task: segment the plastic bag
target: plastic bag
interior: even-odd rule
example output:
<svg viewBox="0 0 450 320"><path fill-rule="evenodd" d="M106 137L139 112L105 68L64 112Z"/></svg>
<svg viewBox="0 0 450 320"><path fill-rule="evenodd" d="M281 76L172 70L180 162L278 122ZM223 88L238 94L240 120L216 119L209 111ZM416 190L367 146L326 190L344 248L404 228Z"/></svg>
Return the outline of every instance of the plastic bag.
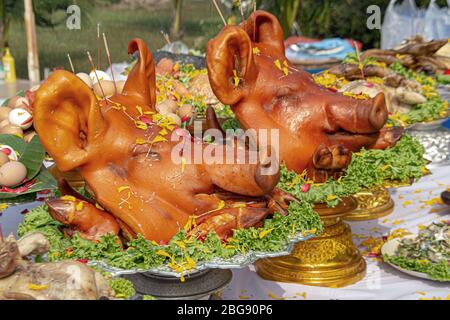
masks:
<svg viewBox="0 0 450 320"><path fill-rule="evenodd" d="M423 36L425 40L441 39L450 38L450 0L447 0L448 7L441 8L437 5L435 0L431 0L430 4L427 11L424 19L425 21L424 25Z"/></svg>
<svg viewBox="0 0 450 320"><path fill-rule="evenodd" d="M381 49L390 49L401 43L405 39L413 36L423 31L424 24L425 10L418 9L414 0L405 0L400 5L396 5L396 0L391 0L386 10L381 31Z"/></svg>

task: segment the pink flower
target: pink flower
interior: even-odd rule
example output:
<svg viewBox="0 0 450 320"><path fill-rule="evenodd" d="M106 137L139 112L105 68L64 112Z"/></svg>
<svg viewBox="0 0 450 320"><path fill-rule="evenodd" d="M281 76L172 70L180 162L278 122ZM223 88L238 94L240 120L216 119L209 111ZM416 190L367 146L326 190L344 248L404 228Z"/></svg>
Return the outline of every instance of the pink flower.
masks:
<svg viewBox="0 0 450 320"><path fill-rule="evenodd" d="M309 185L311 184L303 184L301 187L301 191L304 193L308 192L311 186Z"/></svg>
<svg viewBox="0 0 450 320"><path fill-rule="evenodd" d="M146 124L147 125L148 125L152 124L152 120L148 117L144 115L143 115L139 117L139 120Z"/></svg>

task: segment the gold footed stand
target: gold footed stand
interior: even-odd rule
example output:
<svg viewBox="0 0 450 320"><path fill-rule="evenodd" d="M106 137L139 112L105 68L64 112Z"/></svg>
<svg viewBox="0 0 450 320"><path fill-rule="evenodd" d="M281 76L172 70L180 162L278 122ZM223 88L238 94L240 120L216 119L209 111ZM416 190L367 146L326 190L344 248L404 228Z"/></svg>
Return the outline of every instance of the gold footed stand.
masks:
<svg viewBox="0 0 450 320"><path fill-rule="evenodd" d="M358 204L356 209L346 215L344 219L348 221L361 221L377 219L388 215L392 213L394 209L394 203L391 197L389 192L383 187L374 187L369 190L365 190L358 193L352 196L356 199Z"/></svg>
<svg viewBox="0 0 450 320"><path fill-rule="evenodd" d="M296 244L293 251L290 255L282 257L262 259L256 262L256 271L262 278L275 281L299 283L307 285L329 287L342 287L355 283L364 277L366 269L366 264L359 251L352 241L352 235L350 226L342 221L342 217L356 208L357 204L352 197L344 199L336 208L329 208L325 205L316 205L315 209L321 217L324 227L322 234L316 238Z"/></svg>
<svg viewBox="0 0 450 320"><path fill-rule="evenodd" d="M66 172L62 172L57 168L56 163L49 168L49 171L53 176L56 180L63 179L64 179L68 182L70 186L76 190L77 190L84 187L85 186L85 182L83 178L81 176L78 171L74 170Z"/></svg>

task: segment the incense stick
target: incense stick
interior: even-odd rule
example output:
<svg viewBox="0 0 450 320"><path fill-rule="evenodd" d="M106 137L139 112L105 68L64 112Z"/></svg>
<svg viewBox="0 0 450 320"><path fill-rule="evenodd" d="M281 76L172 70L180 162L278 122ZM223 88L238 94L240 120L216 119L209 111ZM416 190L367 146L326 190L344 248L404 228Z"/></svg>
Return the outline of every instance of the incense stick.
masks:
<svg viewBox="0 0 450 320"><path fill-rule="evenodd" d="M112 66L112 62L110 54L109 48L106 37L105 33L101 34L103 35L104 44L108 60L109 66L110 64L110 69L114 86L115 90L115 94L117 94L118 93L114 75Z"/></svg>
<svg viewBox="0 0 450 320"><path fill-rule="evenodd" d="M74 74L75 74L75 70L70 54L67 54L67 55L71 69Z"/></svg>
<svg viewBox="0 0 450 320"><path fill-rule="evenodd" d="M100 23L98 23L97 26L97 37L98 53L97 51L98 56L98 60L97 69L101 70L101 52L100 35Z"/></svg>
<svg viewBox="0 0 450 320"><path fill-rule="evenodd" d="M254 14L253 16L253 21L254 19L253 24L253 41L256 42L256 17ZM254 0L253 5L253 14L256 12L256 0Z"/></svg>
<svg viewBox="0 0 450 320"><path fill-rule="evenodd" d="M216 8L216 9L218 12L225 26L227 26L227 23L220 9L220 8L217 3L216 0L212 0Z"/></svg>
<svg viewBox="0 0 450 320"><path fill-rule="evenodd" d="M245 21L245 17L243 9L242 2L239 2L240 13L241 15L242 22L244 25Z"/></svg>
<svg viewBox="0 0 450 320"><path fill-rule="evenodd" d="M167 33L165 33L162 29L160 32L169 46L171 43L170 39Z"/></svg>
<svg viewBox="0 0 450 320"><path fill-rule="evenodd" d="M362 80L365 80L364 66L362 61L358 45L356 41L353 41L353 44L355 48L355 51L358 62L358 68L359 68L361 72Z"/></svg>
<svg viewBox="0 0 450 320"><path fill-rule="evenodd" d="M90 62L92 67L97 80L102 93L104 100L106 97L106 96L100 82L100 79L98 77L97 70L94 63L92 59L92 57L89 51L87 51L87 53L89 61Z"/></svg>

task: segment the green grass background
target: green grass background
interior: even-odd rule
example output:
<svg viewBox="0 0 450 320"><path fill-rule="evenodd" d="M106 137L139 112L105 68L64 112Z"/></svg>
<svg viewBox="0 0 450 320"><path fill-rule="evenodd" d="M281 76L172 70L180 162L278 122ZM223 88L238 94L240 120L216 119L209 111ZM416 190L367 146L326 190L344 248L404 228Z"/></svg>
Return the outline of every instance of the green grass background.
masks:
<svg viewBox="0 0 450 320"><path fill-rule="evenodd" d="M120 62L128 60L127 49L128 42L135 37L140 37L146 41L151 51L161 48L165 43L160 31L169 32L173 16L173 8L170 6L156 10L142 8L133 10L127 9L116 9L109 7L98 7L89 12L81 12L81 30L67 30L65 23L54 28L36 26L41 74L45 68L62 67L66 69L70 69L66 53L70 53L77 72L87 72L90 68L86 53L87 50L91 51L95 61L97 54L97 23L101 24L101 31L106 33L113 62ZM203 50L208 39L218 33L222 26L221 20L210 1L202 0L190 0L185 2L183 9L183 28L184 34L183 41L190 46ZM27 78L26 38L23 21L13 21L10 32L10 46L16 61L17 76L21 78ZM102 59L103 68L107 60L105 54ZM102 41L102 52L105 52Z"/></svg>

